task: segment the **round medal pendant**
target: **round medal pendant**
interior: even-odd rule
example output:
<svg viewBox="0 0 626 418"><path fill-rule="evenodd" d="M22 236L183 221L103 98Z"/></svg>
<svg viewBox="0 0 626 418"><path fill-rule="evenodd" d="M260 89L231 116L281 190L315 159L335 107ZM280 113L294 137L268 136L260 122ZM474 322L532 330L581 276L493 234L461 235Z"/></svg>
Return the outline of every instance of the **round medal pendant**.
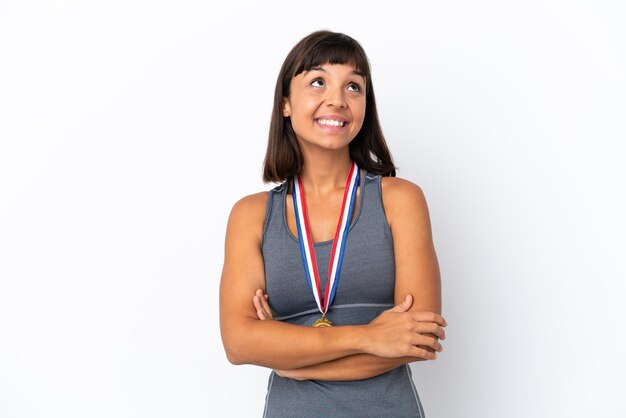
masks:
<svg viewBox="0 0 626 418"><path fill-rule="evenodd" d="M329 320L324 316L323 316L314 322L312 326L315 327L330 327L333 325L331 321Z"/></svg>

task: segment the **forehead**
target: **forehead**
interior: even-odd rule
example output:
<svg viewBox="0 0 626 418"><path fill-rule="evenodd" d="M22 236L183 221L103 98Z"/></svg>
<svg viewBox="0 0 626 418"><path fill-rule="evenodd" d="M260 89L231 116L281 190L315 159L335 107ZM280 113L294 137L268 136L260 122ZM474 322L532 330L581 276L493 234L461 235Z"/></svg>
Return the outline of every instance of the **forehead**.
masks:
<svg viewBox="0 0 626 418"><path fill-rule="evenodd" d="M310 73L321 73L337 75L356 76L363 78L366 76L354 66L350 64L332 64L328 63L322 65L314 66L307 70L304 70L301 74L305 76Z"/></svg>
<svg viewBox="0 0 626 418"><path fill-rule="evenodd" d="M296 59L295 72L296 75L300 72L311 69L310 68L327 64L350 64L364 72L368 66L367 59L363 51L356 42L345 37L323 39L317 42L313 42L301 50L299 55Z"/></svg>

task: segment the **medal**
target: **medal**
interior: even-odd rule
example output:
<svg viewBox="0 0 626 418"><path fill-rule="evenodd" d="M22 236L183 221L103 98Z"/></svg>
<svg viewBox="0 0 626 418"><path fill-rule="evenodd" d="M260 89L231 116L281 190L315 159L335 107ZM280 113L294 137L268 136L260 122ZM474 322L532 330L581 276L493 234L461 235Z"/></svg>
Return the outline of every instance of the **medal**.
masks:
<svg viewBox="0 0 626 418"><path fill-rule="evenodd" d="M324 316L323 316L314 322L312 326L315 327L321 327L319 328L325 327L329 327L333 325L331 321L329 320Z"/></svg>
<svg viewBox="0 0 626 418"><path fill-rule="evenodd" d="M328 280L324 295L322 296L320 280L316 262L313 242L308 221L304 188L299 176L294 176L294 181L292 193L300 250L305 276L310 287L317 305L322 315L312 326L317 327L327 327L332 326L332 322L325 317L326 313L334 298L339 280L347 237L355 201L356 193L360 177L359 169L355 162L352 163L346 182L340 215L330 256L328 271Z"/></svg>

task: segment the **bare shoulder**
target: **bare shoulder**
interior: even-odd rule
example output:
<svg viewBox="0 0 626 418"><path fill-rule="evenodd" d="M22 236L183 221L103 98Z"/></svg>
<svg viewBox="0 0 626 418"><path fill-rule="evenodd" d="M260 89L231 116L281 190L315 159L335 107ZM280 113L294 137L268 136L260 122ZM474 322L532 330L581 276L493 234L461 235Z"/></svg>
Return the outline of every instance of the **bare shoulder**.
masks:
<svg viewBox="0 0 626 418"><path fill-rule="evenodd" d="M233 206L231 214L237 216L253 216L258 215L259 210L262 217L264 214L267 202L267 198L269 193L268 191L264 191L245 196L238 200Z"/></svg>
<svg viewBox="0 0 626 418"><path fill-rule="evenodd" d="M237 201L233 206L229 217L228 228L238 230L247 230L256 234L260 237L262 230L269 191L264 191L245 196Z"/></svg>
<svg viewBox="0 0 626 418"><path fill-rule="evenodd" d="M427 210L427 205L424 193L421 187L411 181L397 177L382 177L381 184L383 203L386 210L388 209L393 212L397 211L416 210Z"/></svg>

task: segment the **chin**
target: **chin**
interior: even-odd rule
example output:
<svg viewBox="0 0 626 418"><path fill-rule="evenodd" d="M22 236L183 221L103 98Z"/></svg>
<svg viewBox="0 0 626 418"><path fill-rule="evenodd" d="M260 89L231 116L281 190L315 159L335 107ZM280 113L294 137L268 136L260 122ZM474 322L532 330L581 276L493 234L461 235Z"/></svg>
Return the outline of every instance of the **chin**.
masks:
<svg viewBox="0 0 626 418"><path fill-rule="evenodd" d="M301 146L304 146L310 148L315 148L327 150L331 151L343 149L347 147L351 141L345 138L329 137L325 137L323 138L316 138L312 140L308 140L300 139L299 141Z"/></svg>
<svg viewBox="0 0 626 418"><path fill-rule="evenodd" d="M328 142L330 143L325 143L317 144L318 147L321 148L329 150L339 150L344 148L348 146L349 144L350 143L346 143Z"/></svg>

